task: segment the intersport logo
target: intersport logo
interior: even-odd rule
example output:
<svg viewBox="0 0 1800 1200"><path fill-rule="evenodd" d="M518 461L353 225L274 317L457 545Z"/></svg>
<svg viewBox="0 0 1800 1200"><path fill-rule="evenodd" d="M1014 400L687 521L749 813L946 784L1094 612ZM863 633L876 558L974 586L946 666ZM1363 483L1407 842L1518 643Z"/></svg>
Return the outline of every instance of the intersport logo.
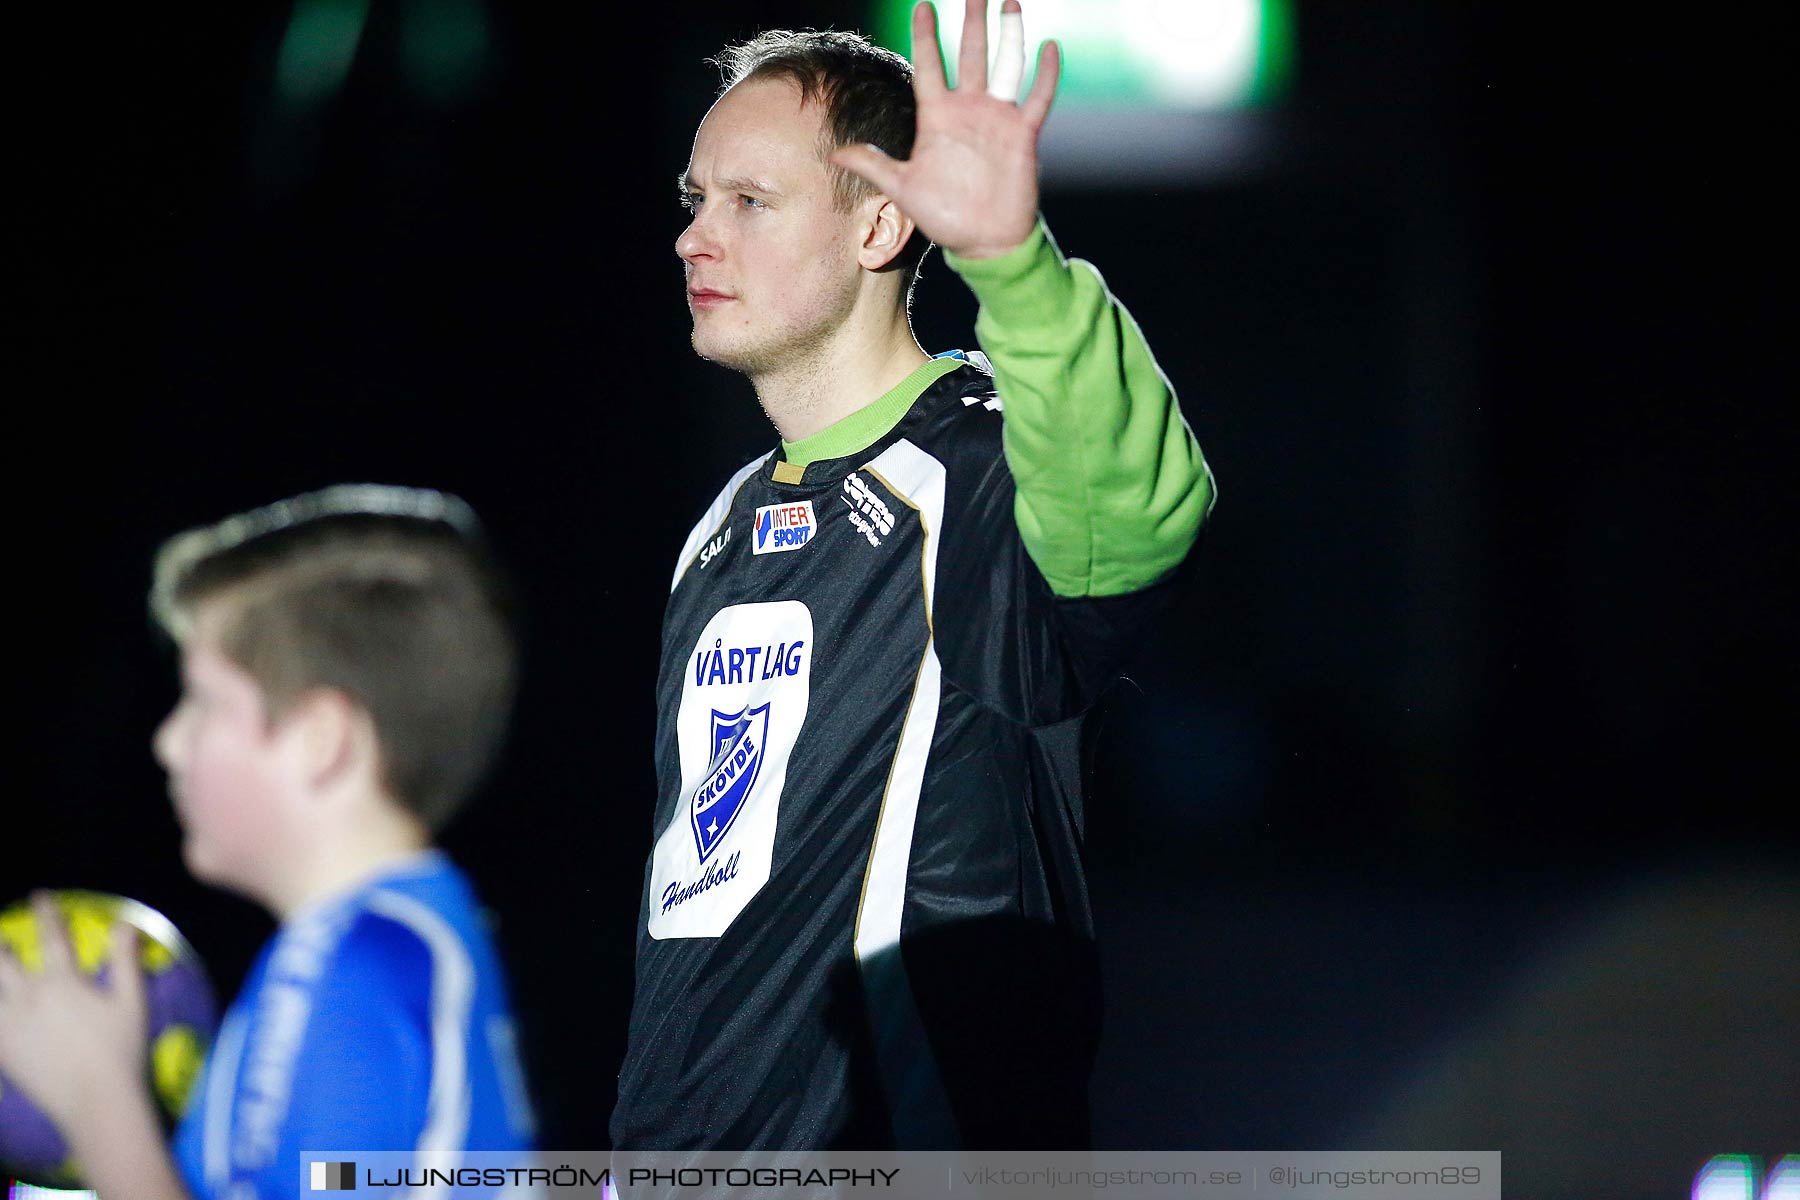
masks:
<svg viewBox="0 0 1800 1200"><path fill-rule="evenodd" d="M808 500L793 503L760 507L754 511L753 526L754 536L753 555L759 555L796 550L806 545L816 530L816 520L812 502Z"/></svg>

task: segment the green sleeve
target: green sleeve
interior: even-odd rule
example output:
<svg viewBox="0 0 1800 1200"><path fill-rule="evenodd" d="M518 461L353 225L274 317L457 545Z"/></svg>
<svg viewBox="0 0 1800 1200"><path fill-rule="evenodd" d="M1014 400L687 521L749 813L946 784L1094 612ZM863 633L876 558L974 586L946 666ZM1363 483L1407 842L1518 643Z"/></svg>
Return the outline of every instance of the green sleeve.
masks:
<svg viewBox="0 0 1800 1200"><path fill-rule="evenodd" d="M1026 242L1003 256L972 261L946 252L945 259L975 293L980 306L975 332L992 365L1004 407L1003 446L1016 487L1015 517L1022 541L1054 593L1067 597L1113 596L1141 590L1161 578L1184 559L1212 505L1216 494L1211 473L1141 332L1090 263L1063 257L1041 220Z"/></svg>

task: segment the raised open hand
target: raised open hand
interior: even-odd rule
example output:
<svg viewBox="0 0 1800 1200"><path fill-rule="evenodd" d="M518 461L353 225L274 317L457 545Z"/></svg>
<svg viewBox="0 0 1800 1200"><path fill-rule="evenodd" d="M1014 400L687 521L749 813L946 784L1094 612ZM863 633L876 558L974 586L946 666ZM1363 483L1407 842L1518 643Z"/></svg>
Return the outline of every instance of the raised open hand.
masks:
<svg viewBox="0 0 1800 1200"><path fill-rule="evenodd" d="M1018 0L1005 0L1001 11L999 45L990 84L984 0L966 0L956 89L948 88L939 54L936 15L930 3L920 2L913 11L912 26L917 129L910 159L897 161L870 145L845 146L832 153L831 162L864 178L898 205L933 242L965 258L1000 256L1025 240L1035 225L1038 210L1037 141L1054 96L1060 72L1060 50L1055 41L1044 42L1033 86L1022 103L1015 102L1025 66L1022 13Z"/></svg>

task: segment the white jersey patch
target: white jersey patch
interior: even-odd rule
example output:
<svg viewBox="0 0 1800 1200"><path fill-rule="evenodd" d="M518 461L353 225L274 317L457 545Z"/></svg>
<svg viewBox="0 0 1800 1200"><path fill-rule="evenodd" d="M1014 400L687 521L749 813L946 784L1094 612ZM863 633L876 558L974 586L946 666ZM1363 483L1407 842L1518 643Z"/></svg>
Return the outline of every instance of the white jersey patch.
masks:
<svg viewBox="0 0 1800 1200"><path fill-rule="evenodd" d="M648 932L656 939L720 936L769 878L780 800L790 758L807 715L814 644L811 611L799 600L729 606L716 613L703 630L686 663L677 723L682 791L673 819L655 843L648 901Z"/></svg>
<svg viewBox="0 0 1800 1200"><path fill-rule="evenodd" d="M796 550L806 545L816 531L817 523L811 499L797 502L759 507L755 510L753 520L753 555L759 555Z"/></svg>

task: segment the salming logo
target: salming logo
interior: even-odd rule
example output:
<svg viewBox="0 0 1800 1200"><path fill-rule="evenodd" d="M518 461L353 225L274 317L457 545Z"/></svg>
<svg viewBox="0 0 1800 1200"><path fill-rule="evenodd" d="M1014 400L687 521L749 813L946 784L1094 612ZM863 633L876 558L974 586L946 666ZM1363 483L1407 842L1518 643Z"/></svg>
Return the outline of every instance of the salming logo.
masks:
<svg viewBox="0 0 1800 1200"><path fill-rule="evenodd" d="M730 528L728 524L723 532L711 540L701 553L700 558L700 565L703 570L712 559L720 555L729 544L730 540Z"/></svg>
<svg viewBox="0 0 1800 1200"><path fill-rule="evenodd" d="M894 521L892 512L875 492L853 471L844 481L840 497L850 508L850 521L865 537L872 546L878 546L884 536L892 532Z"/></svg>

